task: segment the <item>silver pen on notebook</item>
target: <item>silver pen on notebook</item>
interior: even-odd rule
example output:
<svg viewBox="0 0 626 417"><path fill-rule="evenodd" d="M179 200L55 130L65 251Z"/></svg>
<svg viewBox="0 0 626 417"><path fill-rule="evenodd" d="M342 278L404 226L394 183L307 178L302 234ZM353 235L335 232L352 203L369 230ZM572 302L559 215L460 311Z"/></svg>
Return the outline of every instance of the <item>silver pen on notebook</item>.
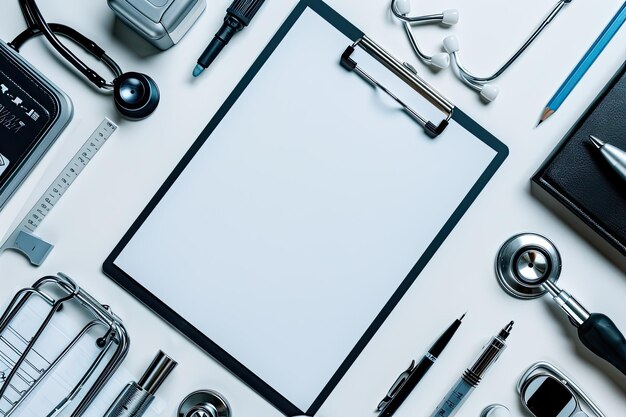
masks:
<svg viewBox="0 0 626 417"><path fill-rule="evenodd" d="M607 162L623 180L626 180L626 152L623 150L604 142L595 136L590 135L590 140L597 148L603 157Z"/></svg>

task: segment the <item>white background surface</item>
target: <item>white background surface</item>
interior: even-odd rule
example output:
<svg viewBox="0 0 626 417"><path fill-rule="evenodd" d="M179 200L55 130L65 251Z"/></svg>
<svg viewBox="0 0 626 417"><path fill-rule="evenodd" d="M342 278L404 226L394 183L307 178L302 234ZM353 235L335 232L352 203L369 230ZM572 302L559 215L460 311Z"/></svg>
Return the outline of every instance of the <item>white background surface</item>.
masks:
<svg viewBox="0 0 626 417"><path fill-rule="evenodd" d="M499 81L502 92L496 103L486 107L448 72L433 74L415 61L400 27L389 17L387 0L329 0L330 4L388 49L413 63L425 78L510 147L511 155L322 408L318 416L368 416L401 370L422 353L446 326L467 310L465 324L441 359L396 416L427 416L485 342L511 318L517 322L508 350L458 415L462 417L476 416L488 403L501 402L511 407L515 415L523 415L513 388L518 375L532 362L546 358L559 364L584 387L610 417L624 415L626 379L573 343L574 330L545 300L524 302L511 299L496 285L492 265L497 248L512 234L523 231L542 232L557 243L564 260L562 285L573 292L588 308L609 314L622 329L626 329L623 301L626 290L625 275L529 194L529 178L626 58L626 30L621 30L556 116L538 130L534 126L543 106L620 6L620 0L574 1L512 70ZM201 79L192 80L190 73L199 54L221 23L228 1L213 2L181 44L166 52L157 52L115 21L104 1L39 0L47 20L67 23L96 40L127 70L146 71L158 81L164 100L154 116L140 124L119 120L109 99L98 95L51 57L43 42L31 41L22 52L73 98L76 109L74 120L50 153L0 215L0 232L6 231L51 165L63 165L105 116L111 116L121 127L37 232L57 246L42 268L35 270L19 255L7 253L0 256L1 296L7 298L42 275L64 270L125 319L133 343L125 365L138 378L160 347L181 363L159 393L166 402L166 417L173 417L179 401L192 390L211 387L223 393L232 403L236 416L268 417L279 415L271 406L101 274L101 264L294 6L295 1L269 0L250 27L239 35ZM490 71L502 63L553 5L551 1L476 0L471 2L423 0L418 8L426 13L457 6L461 13L461 24L449 31L436 27L419 29L419 37L427 49L436 48L447 33L458 33L466 64L477 72ZM0 18L0 38L7 41L24 28L17 1L4 1ZM58 171L53 168L41 186L45 186Z"/></svg>

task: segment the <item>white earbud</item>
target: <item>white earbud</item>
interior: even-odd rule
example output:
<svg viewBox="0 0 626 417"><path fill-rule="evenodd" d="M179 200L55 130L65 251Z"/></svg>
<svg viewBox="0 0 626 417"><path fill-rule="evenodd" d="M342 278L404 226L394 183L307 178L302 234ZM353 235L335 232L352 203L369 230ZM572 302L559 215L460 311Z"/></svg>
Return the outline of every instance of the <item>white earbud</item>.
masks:
<svg viewBox="0 0 626 417"><path fill-rule="evenodd" d="M459 42L456 36L448 36L443 40L444 49L450 54L457 52L460 50Z"/></svg>
<svg viewBox="0 0 626 417"><path fill-rule="evenodd" d="M404 15L409 14L411 10L410 0L396 0L395 5L396 9L399 14Z"/></svg>
<svg viewBox="0 0 626 417"><path fill-rule="evenodd" d="M446 53L437 53L432 56L430 61L431 65L437 68L444 69L449 67L450 63L450 55Z"/></svg>
<svg viewBox="0 0 626 417"><path fill-rule="evenodd" d="M443 17L442 22L444 25L448 25L451 26L457 24L459 20L459 14L458 10L454 9L449 9L451 10L447 10L443 11Z"/></svg>
<svg viewBox="0 0 626 417"><path fill-rule="evenodd" d="M498 97L500 90L497 86L490 84L486 84L484 85L483 85L480 91L480 95L485 101L489 103L493 101Z"/></svg>

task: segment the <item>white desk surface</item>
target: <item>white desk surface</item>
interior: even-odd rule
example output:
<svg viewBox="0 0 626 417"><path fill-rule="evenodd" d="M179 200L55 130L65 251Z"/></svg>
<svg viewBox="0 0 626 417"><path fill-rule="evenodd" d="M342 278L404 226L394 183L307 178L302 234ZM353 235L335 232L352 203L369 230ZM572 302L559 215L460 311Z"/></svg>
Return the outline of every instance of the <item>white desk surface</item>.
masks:
<svg viewBox="0 0 626 417"><path fill-rule="evenodd" d="M522 371L536 360L552 360L574 377L610 417L624 415L626 378L585 351L574 339L574 331L547 301L516 301L503 293L494 279L493 260L499 245L514 233L528 231L541 232L557 243L565 262L561 284L575 294L588 308L610 315L622 329L626 329L623 301L626 291L626 276L529 193L529 178L626 58L626 29L620 31L555 117L538 129L534 127L543 106L621 5L621 0L574 1L515 66L500 79L501 95L495 103L485 106L449 72L435 74L416 62L401 28L390 18L387 0L328 0L329 4L396 55L414 63L423 77L510 147L511 155L317 414L322 417L374 416L373 410L399 372L422 353L455 317L468 310L464 325L444 355L396 415L400 417L428 415L485 342L512 318L517 321L507 351L459 413L460 417L477 416L486 405L496 402L510 406L514 416L524 416L513 386ZM34 269L20 256L11 252L0 255L1 301L5 302L15 291L44 275L64 271L123 318L133 340L125 366L138 378L158 349L165 350L181 363L157 394L166 402L164 417L173 417L180 401L188 392L203 388L217 389L231 401L235 416L270 417L280 413L102 274L101 264L295 5L295 0L269 0L249 28L240 34L201 78L193 80L190 74L197 58L222 21L229 0L210 1L207 10L179 46L159 53L115 20L105 1L55 0L38 2L48 21L68 24L97 41L126 70L143 71L154 77L162 90L162 103L153 117L138 123L120 120L109 98L97 94L50 55L43 41L32 41L23 48L22 54L71 96L75 106L74 121L0 215L0 234L5 234L35 189L48 184L54 171L66 161L106 115L121 127L37 232L57 246L42 268ZM554 3L542 0L475 0L471 2L422 0L418 12L429 13L458 6L462 22L450 31L437 27L417 28L419 39L429 52L438 48L444 35L458 33L466 64L477 72L492 71L510 55ZM0 16L0 38L9 42L24 26L17 1L5 1Z"/></svg>

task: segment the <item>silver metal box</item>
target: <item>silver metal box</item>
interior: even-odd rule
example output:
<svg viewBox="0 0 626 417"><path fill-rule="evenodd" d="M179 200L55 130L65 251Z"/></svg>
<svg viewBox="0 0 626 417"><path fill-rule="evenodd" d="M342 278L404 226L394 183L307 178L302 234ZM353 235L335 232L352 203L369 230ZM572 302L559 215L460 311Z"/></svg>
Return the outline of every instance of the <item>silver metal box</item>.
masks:
<svg viewBox="0 0 626 417"><path fill-rule="evenodd" d="M206 0L108 0L108 4L118 17L122 21L159 49L166 50L180 41L206 8Z"/></svg>

